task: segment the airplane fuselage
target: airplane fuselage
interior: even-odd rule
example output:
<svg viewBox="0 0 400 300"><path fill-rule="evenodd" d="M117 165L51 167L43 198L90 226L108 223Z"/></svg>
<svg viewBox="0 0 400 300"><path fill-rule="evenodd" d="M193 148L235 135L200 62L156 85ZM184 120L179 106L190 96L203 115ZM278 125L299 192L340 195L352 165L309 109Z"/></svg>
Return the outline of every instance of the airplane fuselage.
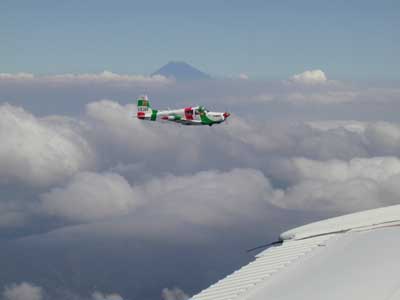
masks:
<svg viewBox="0 0 400 300"><path fill-rule="evenodd" d="M138 108L137 117L142 120L159 121L168 121L177 123L185 125L208 125L210 126L224 122L230 115L229 113L225 112L211 112L201 106L189 107L184 108L180 109L166 110L160 110L152 109L148 100L146 96L138 99Z"/></svg>
<svg viewBox="0 0 400 300"><path fill-rule="evenodd" d="M167 110L159 111L157 116L160 120L177 121L180 123L187 125L209 125L218 124L224 122L229 115L228 113L215 112L203 111L197 107L188 107L183 109Z"/></svg>

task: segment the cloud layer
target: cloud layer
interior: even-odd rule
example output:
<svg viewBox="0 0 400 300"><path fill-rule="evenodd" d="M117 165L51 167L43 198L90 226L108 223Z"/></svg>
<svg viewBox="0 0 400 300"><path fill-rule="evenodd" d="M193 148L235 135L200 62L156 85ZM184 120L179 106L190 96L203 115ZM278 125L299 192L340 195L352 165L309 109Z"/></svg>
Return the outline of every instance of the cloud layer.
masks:
<svg viewBox="0 0 400 300"><path fill-rule="evenodd" d="M61 84L82 83L103 83L101 84L110 83L120 83L143 84L169 84L174 82L172 78L167 78L161 75L148 76L142 75L127 75L114 73L110 71L104 70L103 72L97 73L73 74L63 74L40 76L36 76L35 74L22 72L20 73L0 73L0 80L7 81L26 81L30 83L57 83Z"/></svg>
<svg viewBox="0 0 400 300"><path fill-rule="evenodd" d="M399 90L396 86L358 85L331 80L322 71L314 70L299 74L286 81L273 82L233 79L191 83L171 82L162 78L138 77L111 73L47 76L36 76L29 74L1 74L0 79L0 100L10 102L0 106L0 186L2 193L0 200L0 262L8 271L0 282L10 290L17 289L11 282L35 282L36 278L42 278L39 297L59 299L158 299L163 288L178 285L184 289L165 289L162 298L185 299L249 260L250 256L243 256L244 250L258 244L274 240L281 231L321 218L358 210L399 203L400 161L400 128L397 111ZM211 109L234 112L226 124L210 127L189 127L140 121L135 118L135 96L149 90L153 107L159 108L204 104ZM26 266L15 271L16 264Z"/></svg>
<svg viewBox="0 0 400 300"><path fill-rule="evenodd" d="M226 223L225 215L234 216L236 212L255 213L242 206L241 198L256 203L261 200L281 207L312 210L312 205L322 210L328 202L331 210L346 211L393 203L393 197L382 197L380 192L370 193L376 184L381 185L395 179L400 165L396 157L400 152L400 126L395 123L339 121L288 124L247 121L237 117L227 126L222 125L211 133L200 128L193 128L189 131L184 127L141 122L133 118L135 109L133 105L121 105L108 99L87 104L85 116L81 119L56 116L38 118L21 108L6 104L0 107L2 115L0 131L3 143L0 153L0 178L3 184L25 185L46 190L38 195L40 202L31 212L35 214L39 211L52 217L59 217L74 222L92 222L130 214L143 205L157 205L170 214L179 212L181 220L202 223ZM21 202L11 202L4 199L0 206L1 222L3 226L23 223L26 205ZM348 194L337 194L351 183L348 189L355 191L361 189L357 194L366 196L354 197ZM285 186L273 187L278 181ZM341 201L334 199L339 196L346 200ZM189 198L190 207L185 210ZM185 193L186 189L197 192Z"/></svg>

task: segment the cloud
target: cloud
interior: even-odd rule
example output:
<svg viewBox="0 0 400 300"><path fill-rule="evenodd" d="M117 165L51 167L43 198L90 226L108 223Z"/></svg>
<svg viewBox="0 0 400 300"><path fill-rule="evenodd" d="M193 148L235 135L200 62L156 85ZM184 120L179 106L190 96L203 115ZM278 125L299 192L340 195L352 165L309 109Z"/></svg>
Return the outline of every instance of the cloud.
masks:
<svg viewBox="0 0 400 300"><path fill-rule="evenodd" d="M289 187L281 194L282 198L270 198L274 204L284 208L315 211L332 211L349 212L383 206L397 203L400 196L400 160L395 157L374 157L372 158L355 158L348 161L335 160L325 161L318 161L301 158L297 158L293 159L294 167L294 171L297 175L297 183Z"/></svg>
<svg viewBox="0 0 400 300"><path fill-rule="evenodd" d="M128 105L124 106L109 100L89 103L86 111L89 121L90 134L95 143L102 162L107 162L112 170L126 174L130 172L138 177L146 178L149 173L152 177L156 174L172 172L176 174L180 174L209 168L228 169L234 166L260 168L269 174L275 172L268 172L269 162L272 158L298 156L324 160L333 158L348 159L357 156L366 156L370 153L375 156L379 155L380 148L373 151L369 144L369 138L364 135L368 123L338 123L329 125L316 122L312 124L305 122L262 122L254 120L243 119L238 116L234 116L228 125L223 124L210 131L203 128L191 128L169 124L164 124L139 121L131 116L135 114L135 105ZM169 137L167 143L165 137ZM210 150L213 155L209 156Z"/></svg>
<svg viewBox="0 0 400 300"><path fill-rule="evenodd" d="M367 124L364 135L368 142L368 146L371 152L378 153L382 155L400 155L400 125L387 122L376 122Z"/></svg>
<svg viewBox="0 0 400 300"><path fill-rule="evenodd" d="M162 178L154 178L147 183L139 187L146 196L148 204L152 206L151 202L155 203L154 207L159 211L162 216L172 216L181 222L208 225L216 225L223 226L231 224L244 219L251 218L256 219L267 212L265 205L270 198L276 197L276 191L274 191L268 179L259 170L245 169L235 169L226 172L214 171L207 171L199 172L193 175L179 176L169 176Z"/></svg>
<svg viewBox="0 0 400 300"><path fill-rule="evenodd" d="M19 284L14 284L5 287L2 295L2 299L7 300L39 300L48 299L47 291L46 294L46 298L43 288L26 282L23 282ZM58 289L54 291L56 295L52 295L49 299L53 299L52 296L58 297L56 299L88 299L87 297L83 297L79 295L68 290ZM123 297L116 293L106 294L98 291L94 291L91 295L90 300L124 300Z"/></svg>
<svg viewBox="0 0 400 300"><path fill-rule="evenodd" d="M356 157L396 155L400 153L400 140L393 136L399 129L398 125L392 123L343 121L289 122L262 122L254 120L246 120L236 116L226 125L219 126L211 133L203 128L190 128L168 124L164 124L139 121L133 117L135 110L135 105L121 105L109 99L90 103L86 108L88 135L97 152L100 168L105 168L131 176L145 178L159 174L171 172L179 174L210 168L225 169L235 166L252 167L266 166L262 170L273 177L279 170L268 172L269 162L272 157L280 157L303 156L307 158L325 160L334 158L347 160ZM208 155L211 148L213 155ZM164 139L168 135L168 142Z"/></svg>
<svg viewBox="0 0 400 300"><path fill-rule="evenodd" d="M33 79L8 80L0 78L0 100L21 104L33 112L42 114L44 113L61 114L69 113L80 114L84 105L95 100L104 98L117 99L122 103L128 103L146 90L151 98L158 101L160 108L173 107L202 104L216 110L232 110L236 115L259 116L263 115L266 119L288 119L292 120L329 119L350 119L379 120L399 119L392 108L400 106L399 97L400 91L396 83L390 84L372 83L366 84L341 81L327 80L322 84L308 84L290 79L282 81L242 80L236 75L228 79L216 79L208 81L180 82L174 82L167 78L161 78L139 75L124 75L106 71L100 73L45 75L47 76L33 75ZM323 104L328 107L315 107L315 104ZM381 104L377 111L376 102ZM253 106L248 104L258 105L256 111Z"/></svg>
<svg viewBox="0 0 400 300"><path fill-rule="evenodd" d="M229 155L238 162L249 164L257 162L258 168L268 162L270 158L281 158L301 156L317 159L328 159L333 158L348 159L357 156L364 156L368 155L368 151L363 133L359 133L342 126L337 126L328 130L315 123L310 125L308 122L261 122L236 118L227 126L223 128L223 133L218 136L217 147L222 147L225 154L225 159Z"/></svg>
<svg viewBox="0 0 400 300"><path fill-rule="evenodd" d="M0 201L0 228L15 227L20 227L24 225L25 225L25 220L27 212L25 207L19 203L15 201L7 201L6 199L2 199L2 201Z"/></svg>
<svg viewBox="0 0 400 300"><path fill-rule="evenodd" d="M147 247L143 246L143 259L148 259L154 242L161 250L166 243L173 249L159 258L176 260L177 252L180 244L205 245L214 237L223 233L230 239L263 228L258 239L268 238L294 223L325 214L330 215L397 203L400 196L399 185L399 162L396 157L400 152L400 133L398 124L386 122L332 121L280 122L235 116L229 123L214 127L187 127L140 121L134 118L135 104L122 105L110 99L89 103L81 117L67 118L59 115L39 118L20 108L5 104L0 122L7 124L30 122L28 127L40 128L25 132L27 139L22 139L17 126L9 125L3 134L5 142L10 136L33 144L41 141L46 147L32 147L26 151L33 159L47 158L48 138L38 138L44 136L61 137L75 147L62 147L65 157L74 158L74 153L85 153L83 163L72 172L65 172L56 180L50 176L40 184L33 182L36 175L21 179L15 176L17 168L7 169L8 174L2 174L2 184L11 190L14 183L18 188L34 186L36 190L29 197L24 195L18 200L3 198L0 203L0 220L4 219L2 231L14 226L38 228L32 243L74 248L76 253L85 252L89 244L98 239L110 246L103 251L110 253L116 245L122 245L128 239L137 246L140 240L150 241ZM39 200L41 205L40 213L29 219L24 217L31 212L26 202ZM49 169L62 166L62 159L42 163ZM7 162L20 151L19 147L7 152ZM93 267L88 266L89 258L84 266L89 271L82 278L93 276ZM76 287L72 281L67 287L73 292ZM155 292L164 287L166 281L162 281ZM182 282L191 292L196 289ZM93 291L88 287L82 287L80 291ZM140 270L132 270L130 274L139 274ZM142 279L141 284L146 285L149 279ZM59 264L64 265L71 262L73 258ZM44 167L41 172L50 173ZM206 271L199 271L203 277Z"/></svg>
<svg viewBox="0 0 400 300"><path fill-rule="evenodd" d="M329 182L317 180L309 180L303 181L296 185L292 186L285 190L283 197L273 203L281 208L312 212L334 212L338 213L351 212L379 207L388 202L387 199L379 199L379 187L376 182L370 180L360 179L356 179L346 182Z"/></svg>
<svg viewBox="0 0 400 300"><path fill-rule="evenodd" d="M30 73L0 73L0 81L17 81L21 82L25 81L31 83L48 83L71 84L97 83L102 84L114 83L148 85L166 85L176 82L171 78L160 75L149 76L141 75L133 75L119 74L105 70L99 73L94 73L72 74L73 73L51 75L37 76Z"/></svg>
<svg viewBox="0 0 400 300"><path fill-rule="evenodd" d="M347 131L362 134L365 132L366 127L368 124L367 122L363 122L352 120L330 120L328 121L315 121L307 122L308 125L312 128L321 131L327 131L332 130L343 129Z"/></svg>
<svg viewBox="0 0 400 300"><path fill-rule="evenodd" d="M161 296L163 300L188 300L189 298L189 296L182 290L179 288L175 287L171 289L165 288L162 291Z"/></svg>
<svg viewBox="0 0 400 300"><path fill-rule="evenodd" d="M0 80L31 80L35 78L34 74L22 72L20 73L14 73L16 74L8 73L0 73Z"/></svg>
<svg viewBox="0 0 400 300"><path fill-rule="evenodd" d="M72 119L59 116L38 118L22 109L6 104L2 106L1 131L5 147L0 150L0 161L5 167L0 169L0 178L4 184L15 183L50 188L41 197L44 211L51 215L79 222L91 222L105 218L110 218L131 213L143 197L145 185L156 179L164 181L175 176L176 182L206 169L230 170L235 167L260 170L266 179L290 185L298 182L299 160L292 160L291 157L302 157L313 161L324 160L320 163L325 167L332 160L346 161L358 157L400 155L400 130L397 124L381 122L373 123L349 121L310 122L289 124L273 122L267 123L235 117L227 126L220 125L212 134L202 128L193 128L139 121L132 117L135 113L134 105L121 105L109 99L87 104L85 117ZM7 204L1 207L2 224L22 224L26 210L23 205L11 207ZM102 195L112 198L114 190L106 190L96 194L96 186L106 187L103 181L118 186L117 191L123 191L120 204L114 208ZM89 206L81 212L65 209L70 197L78 199ZM78 182L83 178L91 184L93 189L86 189ZM97 205L93 198L103 199L100 206L92 211L89 207ZM273 188L269 188L273 198ZM164 141L168 135L168 144ZM94 172L85 173L86 169Z"/></svg>
<svg viewBox="0 0 400 300"><path fill-rule="evenodd" d="M93 81L106 83L107 82L112 82L149 83L160 83L165 84L174 82L173 80L164 76L160 75L149 76L139 75L123 75L115 73L106 70L100 73L88 74L62 74L50 76L43 76L41 79L51 81Z"/></svg>
<svg viewBox="0 0 400 300"><path fill-rule="evenodd" d="M95 300L123 300L123 298L118 294L102 294L101 292L95 291L92 295L92 299Z"/></svg>
<svg viewBox="0 0 400 300"><path fill-rule="evenodd" d="M213 157L208 156L209 142L213 149L218 142L217 138L218 134L209 135L203 128L188 128L177 124L141 121L136 118L136 107L132 105L121 105L109 99L88 104L86 108L86 114L89 120L90 134L103 164L111 168L118 166L120 170L122 165L126 165L122 169L128 170L127 166L131 166L135 171L136 177L144 178L153 176L157 173L171 173L180 174L184 172L192 172L199 166L201 170L218 159L219 153L215 152Z"/></svg>
<svg viewBox="0 0 400 300"><path fill-rule="evenodd" d="M42 204L43 210L49 214L67 218L73 221L93 221L127 214L140 203L139 195L135 194L130 185L123 177L117 174L107 173L102 174L85 172L86 173L80 173L73 177L64 187L58 188L54 188L49 192L42 195Z"/></svg>
<svg viewBox="0 0 400 300"><path fill-rule="evenodd" d="M162 140L161 135L168 133L173 140L176 136L173 131L179 128L172 128L166 124L159 126L153 126L161 124L140 121L136 117L136 106L132 104L128 105L122 105L110 100L101 100L101 101L89 103L86 107L86 114L90 120L91 130L98 142L107 144L111 142L115 145L124 147L127 152L139 152L156 150L164 149L169 146Z"/></svg>
<svg viewBox="0 0 400 300"><path fill-rule="evenodd" d="M304 84L311 84L311 85L324 83L327 82L327 78L325 74L322 70L317 69L315 70L307 70L302 73L296 74L294 75L290 78L292 82Z"/></svg>
<svg viewBox="0 0 400 300"><path fill-rule="evenodd" d="M252 191L251 199L256 207L263 201L280 207L322 211L352 211L357 207L368 208L393 202L393 197L378 199L370 190L380 191L381 179L387 180L397 174L398 162L395 157L383 156L400 154L400 131L397 124L379 122L375 123L350 121L319 121L293 124L246 121L238 117L227 126L221 126L212 134L196 128L189 131L183 127L147 122L141 122L133 118L135 111L134 105L121 105L108 99L87 104L85 120L85 136L90 142L100 160L97 168L108 170L104 173L80 173L64 184L54 188L41 196L43 208L46 213L76 222L93 222L134 213L139 204L149 210L162 211L161 219L168 215L175 215L176 221L223 226L235 221L230 217L238 213L238 219L246 217L239 212L249 213L239 199L248 197L237 186L243 185L241 178L253 178L247 189ZM75 210L75 205L69 207L70 199L76 199L78 203L84 203L84 209ZM202 192L190 194L182 198L186 190L195 190L197 186L202 186ZM351 188L365 197L365 201L350 194ZM230 171L215 171L195 172L202 168L207 169L211 168ZM270 180L284 185L276 189L271 185ZM114 205L112 199L120 199L119 205ZM116 187L104 190L107 185L103 182ZM219 199L219 201L205 202L205 199ZM120 196L113 195L114 191L122 191ZM337 201L334 197L340 197L347 200ZM235 211L224 207L242 208ZM226 191L234 191L228 198ZM213 186L213 182L219 182L219 186ZM232 166L242 167L232 170ZM344 181L353 181L346 185ZM214 155L208 156L210 150ZM165 143L166 135L169 142Z"/></svg>
<svg viewBox="0 0 400 300"><path fill-rule="evenodd" d="M324 136L332 138L335 134L341 140L336 139L335 143L341 143L345 142L349 147L353 144L357 144L365 149L362 152L354 153L353 156L400 156L400 125L397 123L385 122L381 121L377 122L363 122L350 120L346 121L323 121L307 122L307 124L317 131L310 135L319 136ZM320 146L323 147L323 144L328 144L328 141L320 141ZM345 149L341 151L336 151L337 154L344 153Z"/></svg>
<svg viewBox="0 0 400 300"><path fill-rule="evenodd" d="M380 122L329 121L327 122L311 122L310 125L316 131L305 138L305 142L310 148L309 151L313 151L311 147L319 147L319 152L328 151L332 153L328 156L314 156L314 158L320 158L327 159L336 157L343 158L346 156L340 157L341 154L349 153L349 150L353 148L351 155L347 155L347 160L355 157L396 156L400 156L400 126L398 123ZM305 148L302 155L306 154ZM328 149L330 146L331 150Z"/></svg>
<svg viewBox="0 0 400 300"><path fill-rule="evenodd" d="M252 212L254 220L260 216L254 208L264 208L269 198L277 196L268 180L260 171L248 169L235 169L227 172L213 171L199 172L193 175L180 176L168 175L164 177L154 178L141 184L132 186L120 175L109 173L100 174L94 173L81 173L72 178L64 187L55 188L41 196L43 212L77 221L90 222L122 216L129 214L134 217L135 208L141 205L143 210L151 211L153 215L158 215L158 221L172 218L175 222L183 222L195 224L224 226L235 222L239 219L247 219ZM247 208L250 204L252 209Z"/></svg>
<svg viewBox="0 0 400 300"><path fill-rule="evenodd" d="M43 298L43 293L42 288L38 287L29 283L23 282L19 284L14 284L10 286L6 286L3 292L3 296L5 300L42 300Z"/></svg>
<svg viewBox="0 0 400 300"><path fill-rule="evenodd" d="M7 183L18 182L34 186L47 186L61 181L79 171L89 169L93 166L95 159L95 153L88 142L81 133L79 128L79 124L72 120L60 117L37 118L23 109L6 104L0 106L0 138L1 142L0 153L0 182Z"/></svg>
<svg viewBox="0 0 400 300"><path fill-rule="evenodd" d="M151 149L163 149L163 143L160 137L160 133L169 129L149 127L153 124L144 123L136 118L136 106L132 104L124 106L110 100L101 100L101 101L89 103L86 107L86 114L90 119L91 132L99 143L106 144L111 144L124 147L126 152L132 152L151 151Z"/></svg>
<svg viewBox="0 0 400 300"><path fill-rule="evenodd" d="M301 158L295 158L293 159L295 167L299 173L299 176L303 179L309 179L316 180L316 179L328 181L347 181L358 178L369 179L376 181L386 181L389 177L400 174L400 160L395 157L374 157L372 158L354 158L349 161L334 160L324 161L319 161Z"/></svg>
<svg viewBox="0 0 400 300"><path fill-rule="evenodd" d="M0 188L1 265L16 271L3 274L6 282L41 279L47 295L53 299L70 299L80 293L91 299L94 285L101 291L124 291L124 295L137 299L158 298L162 288L175 281L192 294L204 284L222 276L226 270L250 258L242 256L242 249L271 240L285 229L322 217L400 202L399 185L400 127L397 123L398 89L374 89L342 83L310 84L238 80L214 81L199 83L152 84L152 80L123 78L107 73L64 75L57 78L34 77L18 80L0 80L0 97L31 109L34 114L12 105L1 105ZM140 121L134 118L135 112L134 97L143 91L148 86L153 106L163 108L205 103L211 109L224 110L229 96L229 110L234 113L228 124L212 127L189 127ZM67 291L56 291L61 282ZM214 258L222 256L225 262L216 262ZM72 106L74 117L66 117ZM196 275L184 276L194 268ZM106 300L111 295L98 292ZM105 97L117 99L96 101ZM50 111L56 115L44 117ZM199 254L205 259L198 263ZM138 278L134 285L131 278ZM66 277L61 274L76 274Z"/></svg>
<svg viewBox="0 0 400 300"><path fill-rule="evenodd" d="M345 90L347 91L334 91L312 92L307 93L303 92L296 92L288 94L285 100L291 103L296 104L316 103L321 104L330 104L347 103L352 102L356 100L360 92L351 91Z"/></svg>

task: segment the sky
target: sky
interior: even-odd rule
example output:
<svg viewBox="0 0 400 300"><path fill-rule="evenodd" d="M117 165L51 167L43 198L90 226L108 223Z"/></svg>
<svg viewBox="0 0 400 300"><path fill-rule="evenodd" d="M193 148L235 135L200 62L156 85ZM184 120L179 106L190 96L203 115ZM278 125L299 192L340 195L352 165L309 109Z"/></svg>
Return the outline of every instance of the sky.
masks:
<svg viewBox="0 0 400 300"><path fill-rule="evenodd" d="M0 1L0 300L185 300L252 260L257 252L247 253L246 249L275 241L283 231L326 218L378 207L400 204L400 107L398 23L399 6L396 1L274 2L152 2L32 1ZM184 126L136 120L136 97L147 92L153 108L171 108L202 104L212 111L227 111L232 114L225 123L214 126ZM209 80L180 81L170 77L148 75L170 60L183 60L214 76Z"/></svg>
<svg viewBox="0 0 400 300"><path fill-rule="evenodd" d="M68 1L63 3L51 1L5 1L0 2L0 55L3 72L28 72L40 74L99 72L105 70L129 74L136 73L149 74L171 60L184 60L211 74L224 77L245 73L255 78L266 79L282 79L306 69L322 69L338 79L357 80L399 80L398 69L400 14L400 4L396 1L249 1L170 1L166 2L154 1Z"/></svg>

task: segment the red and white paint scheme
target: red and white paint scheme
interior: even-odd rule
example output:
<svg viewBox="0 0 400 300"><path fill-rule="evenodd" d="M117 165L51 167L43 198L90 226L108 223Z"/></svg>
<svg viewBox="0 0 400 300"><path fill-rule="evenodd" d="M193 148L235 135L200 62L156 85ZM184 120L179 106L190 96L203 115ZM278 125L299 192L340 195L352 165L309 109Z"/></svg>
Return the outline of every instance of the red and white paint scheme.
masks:
<svg viewBox="0 0 400 300"><path fill-rule="evenodd" d="M151 109L150 102L147 96L140 96L137 101L137 118L143 120L147 120L154 121L158 120L165 121L170 121L181 124L186 125L206 125L211 126L215 124L219 124L225 121L231 114L227 112L211 112L202 106L186 107L186 108L170 110L161 110Z"/></svg>

